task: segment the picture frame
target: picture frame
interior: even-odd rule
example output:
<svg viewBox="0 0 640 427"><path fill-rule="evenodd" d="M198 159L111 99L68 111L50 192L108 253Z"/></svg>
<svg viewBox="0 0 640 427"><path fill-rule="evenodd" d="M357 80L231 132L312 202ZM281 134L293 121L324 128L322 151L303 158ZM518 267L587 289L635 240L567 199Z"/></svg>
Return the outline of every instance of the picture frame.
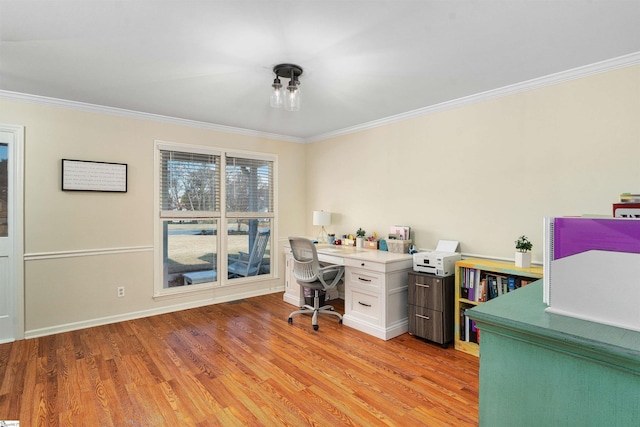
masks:
<svg viewBox="0 0 640 427"><path fill-rule="evenodd" d="M128 165L124 163L105 162L84 160L62 159L61 164L62 178L61 182L63 191L84 191L107 192L117 192L126 193L128 189Z"/></svg>

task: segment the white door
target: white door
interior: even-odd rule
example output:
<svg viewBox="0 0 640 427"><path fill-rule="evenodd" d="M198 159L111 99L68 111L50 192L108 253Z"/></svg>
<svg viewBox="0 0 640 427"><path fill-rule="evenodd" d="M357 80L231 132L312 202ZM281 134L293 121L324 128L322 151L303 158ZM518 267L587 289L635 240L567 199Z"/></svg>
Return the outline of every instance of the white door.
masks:
<svg viewBox="0 0 640 427"><path fill-rule="evenodd" d="M24 334L23 307L24 296L23 286L24 276L22 263L23 255L23 233L22 229L23 219L22 207L23 203L23 160L24 128L20 126L4 125L0 124L0 343L22 338Z"/></svg>

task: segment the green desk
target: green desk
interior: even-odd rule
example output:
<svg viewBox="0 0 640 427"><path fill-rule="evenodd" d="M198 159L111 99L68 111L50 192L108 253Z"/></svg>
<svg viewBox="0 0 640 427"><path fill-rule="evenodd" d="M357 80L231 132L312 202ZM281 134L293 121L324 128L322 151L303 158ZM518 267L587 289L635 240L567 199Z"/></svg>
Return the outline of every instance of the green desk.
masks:
<svg viewBox="0 0 640 427"><path fill-rule="evenodd" d="M468 314L480 327L480 376L479 415L480 425L488 427L559 426L640 426L640 332L590 322L545 312L546 305L542 301L543 282L541 280L469 310Z"/></svg>

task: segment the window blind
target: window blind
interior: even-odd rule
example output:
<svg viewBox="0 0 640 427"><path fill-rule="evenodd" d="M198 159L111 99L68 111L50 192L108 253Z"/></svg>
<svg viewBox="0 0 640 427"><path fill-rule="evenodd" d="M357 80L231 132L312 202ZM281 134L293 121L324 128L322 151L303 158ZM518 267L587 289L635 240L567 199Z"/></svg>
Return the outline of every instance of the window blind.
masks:
<svg viewBox="0 0 640 427"><path fill-rule="evenodd" d="M225 174L226 180L226 212L260 213L273 212L274 207L273 198L273 161L260 159L242 157L228 156L226 159Z"/></svg>
<svg viewBox="0 0 640 427"><path fill-rule="evenodd" d="M163 216L170 216L174 213L183 212L218 212L220 208L220 155L215 155L164 150L160 150L160 209Z"/></svg>

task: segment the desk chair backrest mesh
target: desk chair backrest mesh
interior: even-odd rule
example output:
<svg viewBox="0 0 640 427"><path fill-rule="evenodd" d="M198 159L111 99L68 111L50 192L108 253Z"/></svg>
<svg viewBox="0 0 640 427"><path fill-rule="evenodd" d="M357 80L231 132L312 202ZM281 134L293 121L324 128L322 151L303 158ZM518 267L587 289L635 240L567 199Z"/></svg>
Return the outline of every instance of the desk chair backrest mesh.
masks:
<svg viewBox="0 0 640 427"><path fill-rule="evenodd" d="M342 317L339 313L335 312L333 307L329 305L320 306L320 292L329 290L335 288L342 278L344 271L344 266L336 265L321 266L319 262L316 248L312 241L308 239L299 237L290 237L289 239L291 250L294 260L293 273L297 282L301 287L310 289L313 293L314 302L313 306L305 304L302 308L291 313L288 320L289 324L293 322L292 316L296 314L312 314L312 324L315 331L319 329L317 322L318 314L329 314L339 317L339 323L342 323Z"/></svg>

